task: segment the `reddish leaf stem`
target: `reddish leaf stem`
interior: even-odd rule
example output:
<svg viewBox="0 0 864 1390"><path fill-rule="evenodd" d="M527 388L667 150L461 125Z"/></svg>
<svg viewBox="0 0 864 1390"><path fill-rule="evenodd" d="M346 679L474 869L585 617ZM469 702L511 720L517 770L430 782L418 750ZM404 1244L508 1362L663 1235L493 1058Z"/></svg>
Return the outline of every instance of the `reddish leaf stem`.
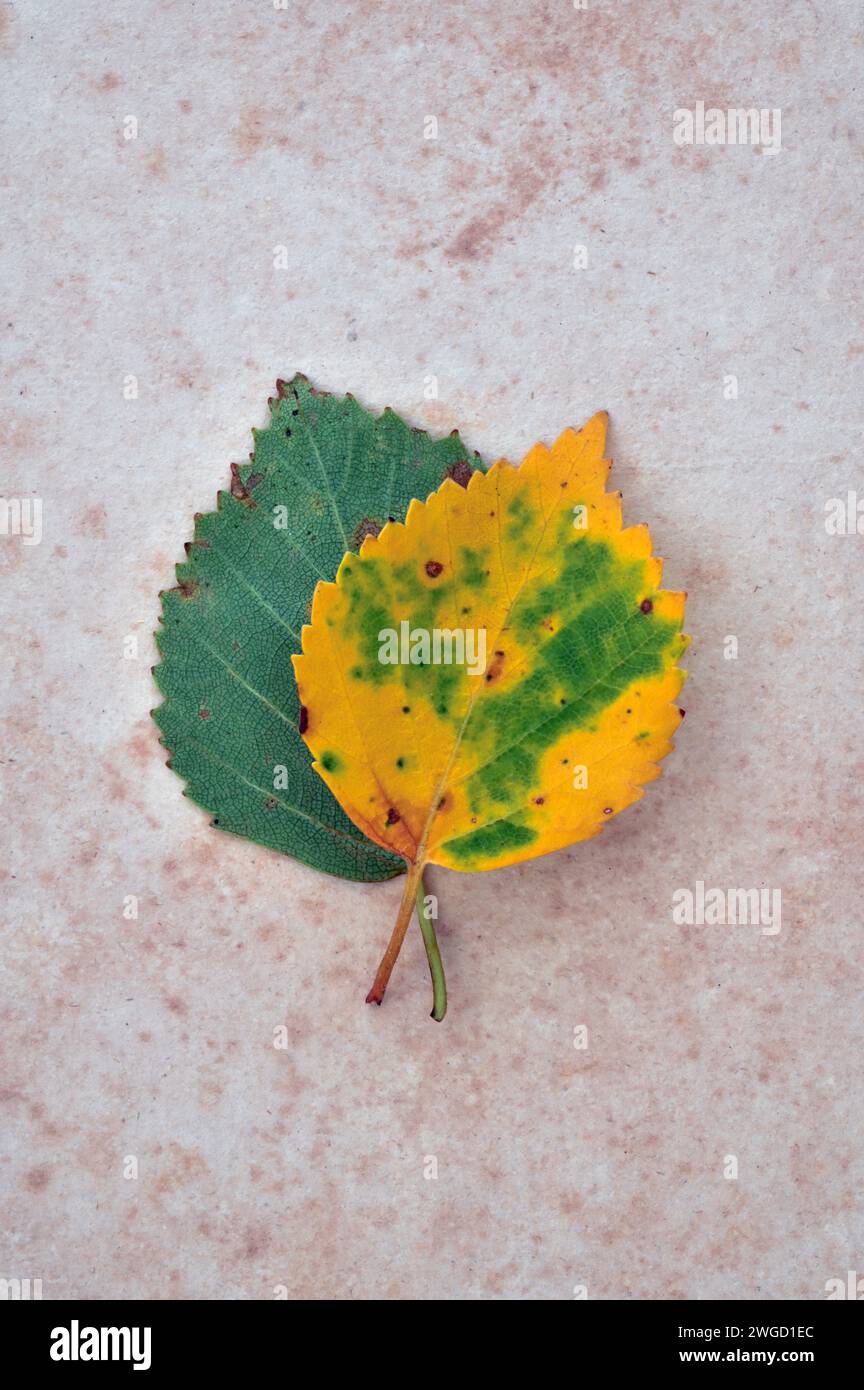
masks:
<svg viewBox="0 0 864 1390"><path fill-rule="evenodd" d="M381 1004L393 969L414 911L418 885L421 881L424 864L418 862L410 865L406 877L405 888L394 928L371 989L366 998L367 1003Z"/></svg>

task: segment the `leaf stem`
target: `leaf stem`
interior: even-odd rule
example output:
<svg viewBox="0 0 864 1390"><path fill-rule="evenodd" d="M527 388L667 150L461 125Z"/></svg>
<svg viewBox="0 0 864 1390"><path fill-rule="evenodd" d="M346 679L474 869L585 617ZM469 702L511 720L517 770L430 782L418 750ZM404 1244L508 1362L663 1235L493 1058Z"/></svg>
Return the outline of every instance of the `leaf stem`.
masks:
<svg viewBox="0 0 864 1390"><path fill-rule="evenodd" d="M416 901L418 917L428 960L433 988L433 1008L430 1016L436 1021L442 1021L446 1013L447 1004L446 985L443 966L433 921L427 913L425 904L426 888L422 872L416 891Z"/></svg>
<svg viewBox="0 0 864 1390"><path fill-rule="evenodd" d="M410 865L406 877L406 882L395 925L388 945L380 963L373 985L366 998L367 1003L381 1004L396 960L398 956L415 907L415 901L419 884L422 888L423 862L418 862Z"/></svg>

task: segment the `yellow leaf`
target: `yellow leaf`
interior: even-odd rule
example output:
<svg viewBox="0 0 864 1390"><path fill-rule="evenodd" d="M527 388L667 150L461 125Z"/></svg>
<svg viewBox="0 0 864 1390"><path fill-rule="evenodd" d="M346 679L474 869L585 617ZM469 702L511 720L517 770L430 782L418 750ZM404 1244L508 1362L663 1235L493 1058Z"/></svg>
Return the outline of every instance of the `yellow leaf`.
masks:
<svg viewBox="0 0 864 1390"><path fill-rule="evenodd" d="M578 431L566 430L551 448L538 443L517 470L504 460L471 478L467 489L448 479L425 503L412 501L404 524L391 524L343 559L334 583L319 583L295 668L305 719L305 737L318 771L354 823L371 839L404 857L411 867L402 912L407 927L419 875L427 862L465 871L487 870L544 854L597 834L610 819L642 795L642 785L656 777L681 716L673 703L686 675L676 664L688 641L681 632L685 595L660 589L661 569L645 525L622 529L620 495L605 491L610 464L603 457L607 416L601 412Z"/></svg>

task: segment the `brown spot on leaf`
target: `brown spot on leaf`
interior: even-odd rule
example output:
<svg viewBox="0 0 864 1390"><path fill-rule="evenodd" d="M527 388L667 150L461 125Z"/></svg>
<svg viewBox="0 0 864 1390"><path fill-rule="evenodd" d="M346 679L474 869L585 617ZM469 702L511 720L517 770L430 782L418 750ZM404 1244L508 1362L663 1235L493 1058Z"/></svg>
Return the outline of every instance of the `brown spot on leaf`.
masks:
<svg viewBox="0 0 864 1390"><path fill-rule="evenodd" d="M198 712L199 719L206 721L210 719L210 712L208 708L201 707Z"/></svg>
<svg viewBox="0 0 864 1390"><path fill-rule="evenodd" d="M231 463L231 483L230 487L231 495L237 500L242 502L252 508L257 506L251 496L251 489L261 481L263 474L250 474L245 484L240 477L240 464Z"/></svg>
<svg viewBox="0 0 864 1390"><path fill-rule="evenodd" d="M485 675L486 682L490 683L500 678L502 674L506 653L502 650L496 650L493 655L493 659Z"/></svg>
<svg viewBox="0 0 864 1390"><path fill-rule="evenodd" d="M367 536L378 537L382 528L382 523L379 519L371 517L364 517L351 533L349 549L358 551Z"/></svg>
<svg viewBox="0 0 864 1390"><path fill-rule="evenodd" d="M430 560L426 562L425 569L426 574L431 578L437 578L442 572L444 567L441 562L434 560Z"/></svg>
<svg viewBox="0 0 864 1390"><path fill-rule="evenodd" d="M177 591L186 599L191 599L197 596L200 587L197 581L190 579L184 579L177 587Z"/></svg>
<svg viewBox="0 0 864 1390"><path fill-rule="evenodd" d="M385 825L391 826L401 821L401 815L392 807L388 809Z"/></svg>
<svg viewBox="0 0 864 1390"><path fill-rule="evenodd" d="M298 730L301 735L305 733L308 727L308 708L301 704L299 710Z"/></svg>
<svg viewBox="0 0 864 1390"><path fill-rule="evenodd" d="M466 489L472 476L473 470L467 460L458 460L447 468L445 476L450 478L460 486Z"/></svg>
<svg viewBox="0 0 864 1390"><path fill-rule="evenodd" d="M640 607L641 612L645 614L651 613L653 609L653 603L651 599L646 598L641 602Z"/></svg>

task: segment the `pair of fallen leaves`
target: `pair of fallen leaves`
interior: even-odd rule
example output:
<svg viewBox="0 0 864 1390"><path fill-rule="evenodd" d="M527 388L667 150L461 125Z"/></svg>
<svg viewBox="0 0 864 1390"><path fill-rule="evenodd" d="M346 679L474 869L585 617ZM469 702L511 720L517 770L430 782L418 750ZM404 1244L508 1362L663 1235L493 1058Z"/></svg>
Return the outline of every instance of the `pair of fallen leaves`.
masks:
<svg viewBox="0 0 864 1390"><path fill-rule="evenodd" d="M397 922L368 999L380 1003L416 903L433 979L433 1017L442 1018L447 1001L433 924L424 906L423 870L429 863L466 871L493 870L593 837L656 776L681 716L673 703L682 685L684 594L665 592L646 526L622 529L620 495L606 491L605 414L595 415L580 431L566 430L551 447L536 445L518 469L501 460L487 471L455 433L438 442L408 427L389 409L376 419L353 400L320 393L300 375L279 386L248 466L232 466L231 492L219 494L217 511L198 516L176 588L164 593L157 682L166 700L154 715L188 795L212 814L213 824L343 878L377 882L408 870ZM448 660L458 633L482 635L482 663ZM422 633L446 634L436 662L423 642L406 662L406 643ZM384 633L394 633L401 660L381 659Z"/></svg>

